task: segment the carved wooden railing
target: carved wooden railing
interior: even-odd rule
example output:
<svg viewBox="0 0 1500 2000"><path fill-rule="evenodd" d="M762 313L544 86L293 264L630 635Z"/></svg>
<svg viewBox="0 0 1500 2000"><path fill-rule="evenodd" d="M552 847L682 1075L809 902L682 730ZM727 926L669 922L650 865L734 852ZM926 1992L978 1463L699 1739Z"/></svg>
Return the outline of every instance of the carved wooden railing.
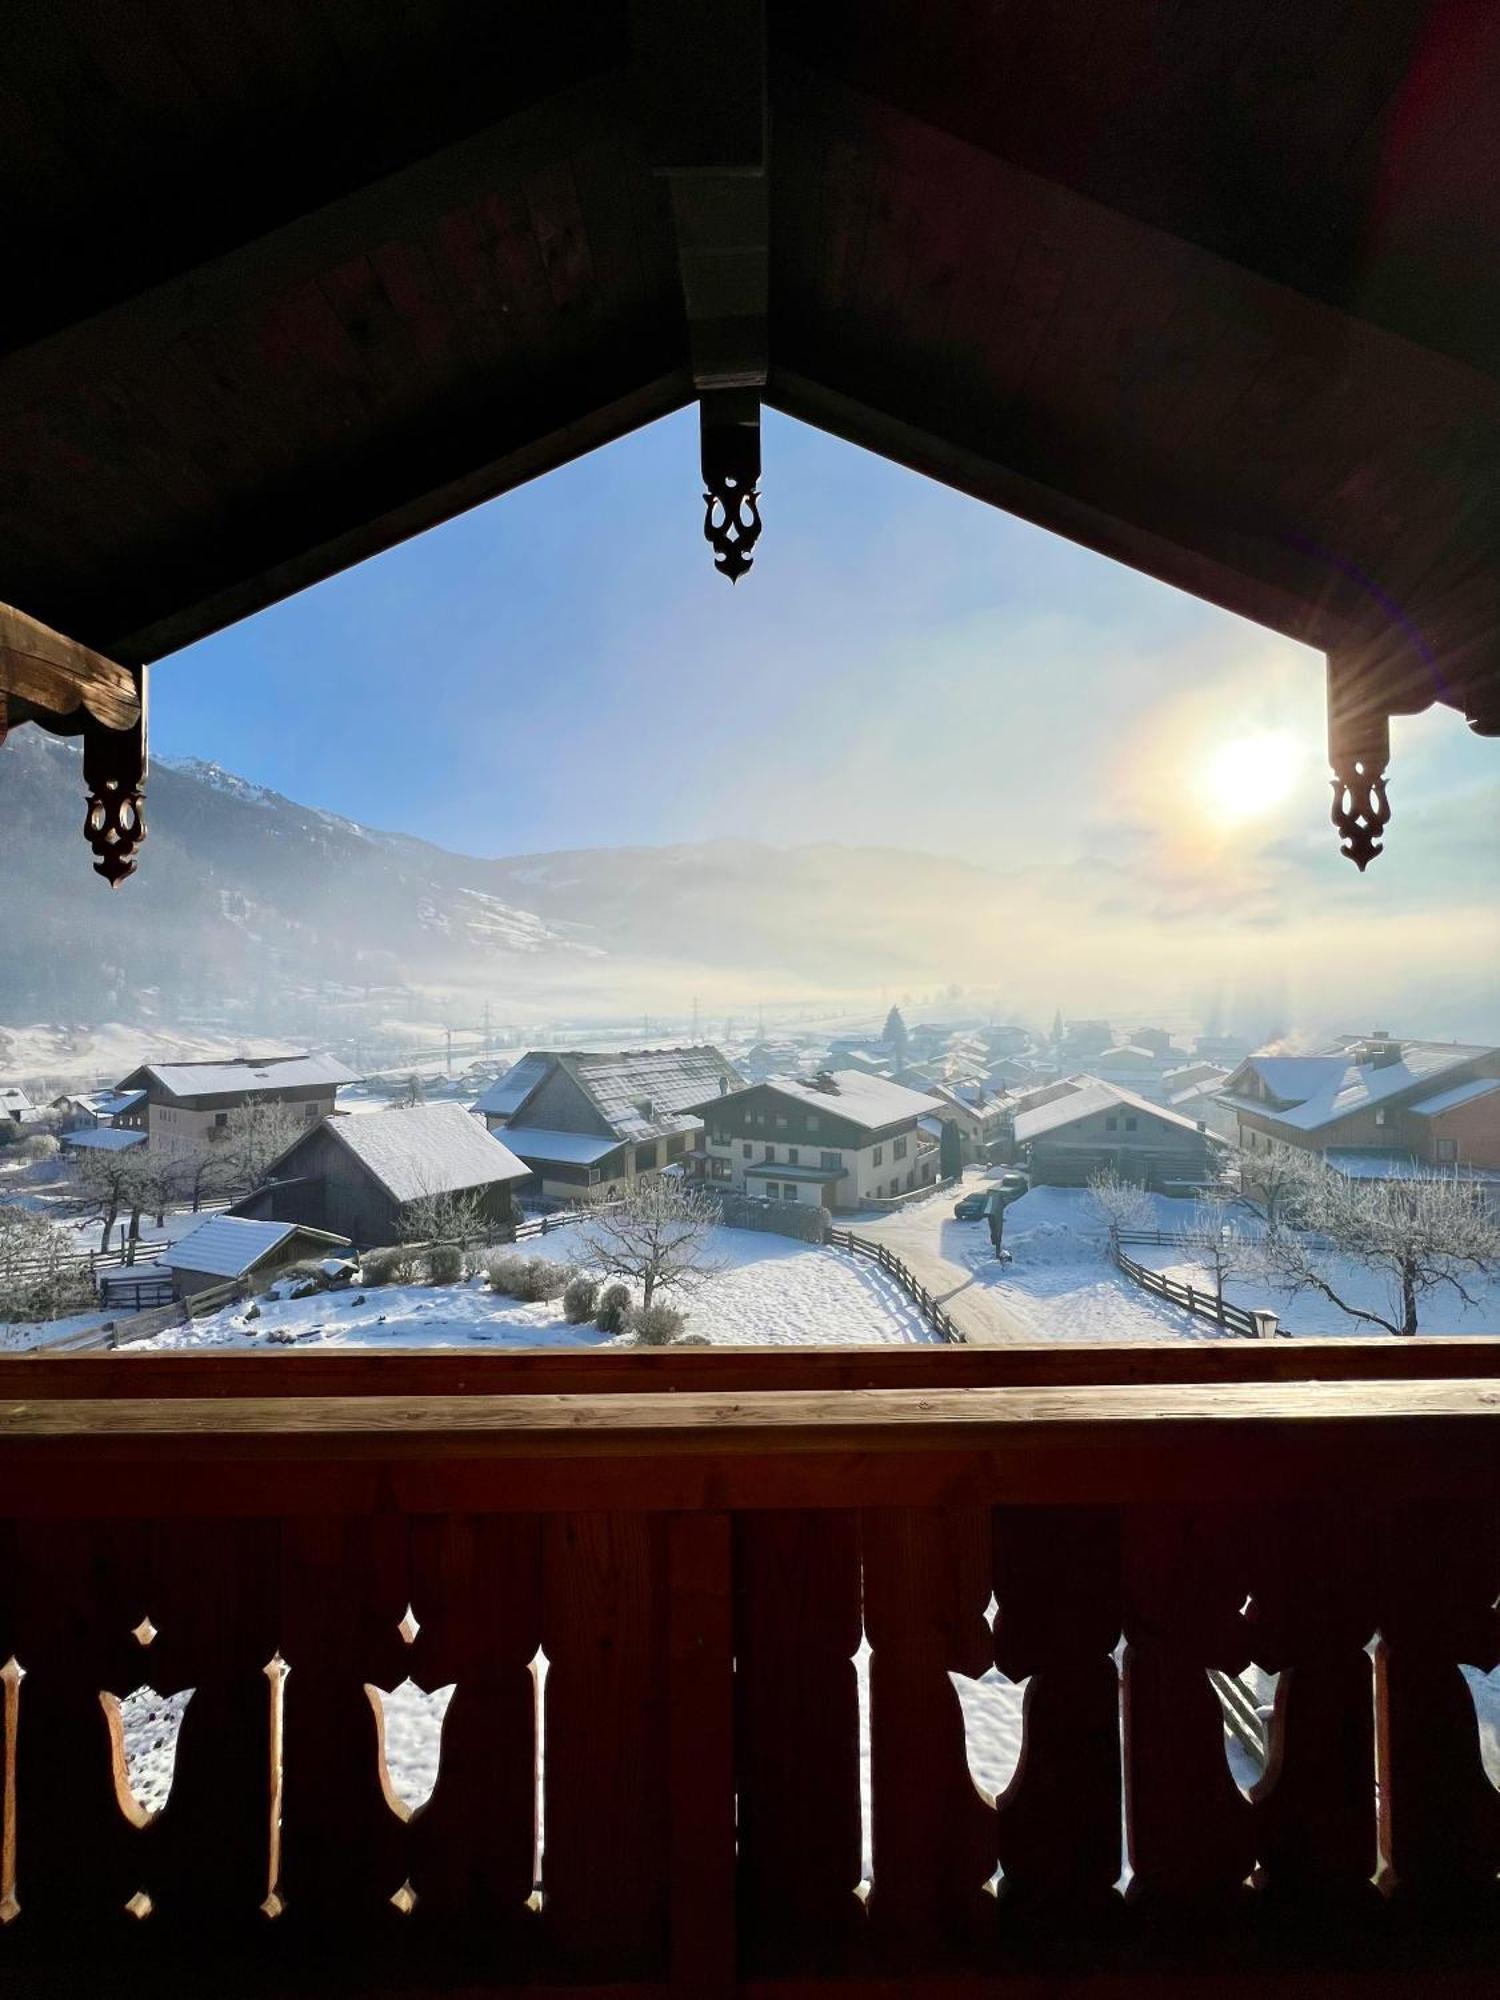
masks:
<svg viewBox="0 0 1500 2000"><path fill-rule="evenodd" d="M0 1673L5 1729L0 1895L0 1988L8 1992L487 1992L597 1986L639 1995L975 1994L1053 1992L1096 1969L1120 1992L1235 1990L1493 1991L1500 1814L1461 1665L1488 1672L1500 1659L1500 1354L1495 1343L1426 1342L1193 1348L387 1357L365 1355L22 1359L0 1364ZM1020 1767L995 1807L972 1784L954 1679L995 1667L1027 1687ZM429 1693L450 1687L436 1788L413 1806L378 1755L381 1695L409 1678ZM1232 1779L1212 1681L1254 1662L1280 1676L1265 1777L1245 1793ZM186 1702L166 1806L131 1789L119 1707L142 1684ZM868 1647L868 1828L860 1786L862 1640Z"/></svg>

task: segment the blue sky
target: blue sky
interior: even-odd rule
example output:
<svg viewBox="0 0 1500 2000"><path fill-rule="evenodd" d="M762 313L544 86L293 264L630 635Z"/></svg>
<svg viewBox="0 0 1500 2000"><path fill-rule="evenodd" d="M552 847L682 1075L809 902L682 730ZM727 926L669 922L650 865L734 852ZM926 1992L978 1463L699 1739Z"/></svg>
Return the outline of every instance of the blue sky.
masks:
<svg viewBox="0 0 1500 2000"><path fill-rule="evenodd" d="M1320 656L822 434L769 414L764 441L764 531L753 572L733 589L715 573L702 537L694 414L687 411L523 488L161 663L153 678L153 741L158 752L208 757L301 801L481 855L734 837L918 848L966 856L1014 877L1018 929L1054 937L1065 970L1068 929L1108 923L1110 952L1138 958L1233 934L1235 959L1313 987L1332 965L1353 985L1374 953L1410 962L1414 1008L1445 1013L1456 966L1464 1020L1497 983L1500 753L1446 710L1396 724L1391 846L1363 879L1335 851L1323 754L1323 665ZM1277 797L1261 809L1227 816L1214 779L1244 805L1243 746L1270 742L1279 757Z"/></svg>

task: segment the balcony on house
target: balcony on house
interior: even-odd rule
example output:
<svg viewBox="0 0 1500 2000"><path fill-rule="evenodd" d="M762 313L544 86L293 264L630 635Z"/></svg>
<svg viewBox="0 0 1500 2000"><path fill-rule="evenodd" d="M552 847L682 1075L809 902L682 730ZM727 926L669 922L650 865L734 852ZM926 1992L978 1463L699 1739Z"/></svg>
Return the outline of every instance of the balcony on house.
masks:
<svg viewBox="0 0 1500 2000"><path fill-rule="evenodd" d="M1500 1817L1495 1750L1477 1727L1474 1685L1500 1663L1499 1551L1492 1344L1414 1344L612 1355L88 1358L0 1363L0 1470L7 1498L0 1579L5 1745L0 1961L12 1992L333 1990L379 1991L790 1995L1057 1991L1097 1974L1116 1992L1263 1990L1492 1991ZM398 1797L383 1703L407 1683L446 1702L424 1794ZM976 1781L964 1713L983 1686L1005 1687L1024 1722L1007 1770ZM1275 1678L1255 1766L1227 1754L1222 1684L1252 1668ZM176 1754L143 1787L115 1721L139 1713Z"/></svg>

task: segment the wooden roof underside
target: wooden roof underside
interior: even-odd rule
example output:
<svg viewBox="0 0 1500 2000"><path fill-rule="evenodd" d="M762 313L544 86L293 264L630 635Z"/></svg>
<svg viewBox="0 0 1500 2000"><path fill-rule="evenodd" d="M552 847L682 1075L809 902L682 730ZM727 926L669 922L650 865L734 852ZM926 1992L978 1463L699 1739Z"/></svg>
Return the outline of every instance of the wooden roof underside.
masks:
<svg viewBox="0 0 1500 2000"><path fill-rule="evenodd" d="M926 1L772 2L765 27L770 265L765 400L1295 637L1364 655L1390 709L1445 699L1500 728L1500 9L1351 0ZM671 190L660 174L643 38L655 5L513 9L478 0L319 0L318 7L173 0L133 9L15 0L0 91L0 201L12 227L0 370L0 600L128 665L151 659L691 400L694 386ZM696 466L683 465L684 508L697 508ZM725 0L723 35L754 11Z"/></svg>

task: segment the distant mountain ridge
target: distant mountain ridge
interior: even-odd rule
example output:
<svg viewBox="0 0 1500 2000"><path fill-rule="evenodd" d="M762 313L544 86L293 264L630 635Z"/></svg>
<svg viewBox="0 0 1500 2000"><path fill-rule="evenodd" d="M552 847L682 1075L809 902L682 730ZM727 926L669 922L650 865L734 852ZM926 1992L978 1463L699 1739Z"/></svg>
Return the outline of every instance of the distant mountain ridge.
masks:
<svg viewBox="0 0 1500 2000"><path fill-rule="evenodd" d="M92 874L80 829L83 793L78 747L26 727L0 750L0 1018L113 1018L142 988L159 989L165 1006L310 984L454 986L610 998L633 1007L642 981L718 972L763 991L765 983L829 982L841 988L923 975L931 962L935 915L992 905L1002 884L987 872L936 857L828 845L782 849L726 839L658 848L589 849L490 860L452 853L412 836L375 829L293 800L201 759L154 759L146 804L149 832L137 874L113 894Z"/></svg>

